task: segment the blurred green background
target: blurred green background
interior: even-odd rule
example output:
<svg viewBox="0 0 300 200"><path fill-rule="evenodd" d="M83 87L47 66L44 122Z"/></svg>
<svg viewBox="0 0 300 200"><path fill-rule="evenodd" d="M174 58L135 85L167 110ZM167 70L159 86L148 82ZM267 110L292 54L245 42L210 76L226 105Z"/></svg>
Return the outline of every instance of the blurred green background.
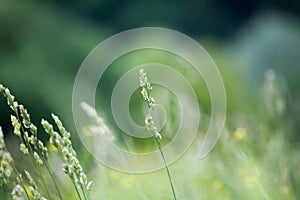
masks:
<svg viewBox="0 0 300 200"><path fill-rule="evenodd" d="M300 129L300 80L298 76L300 72L300 0L263 0L245 1L229 0L219 1L215 0L189 1L115 1L86 1L80 0L32 1L0 0L0 83L10 88L12 92L29 110L33 121L38 125L42 117L49 119L52 112L60 116L68 129L75 133L74 123L72 116L72 88L77 71L87 54L100 42L113 35L129 29L146 26L156 26L174 29L194 38L206 49L219 68L223 78L227 94L228 109L225 130L215 149L206 160L200 162L196 157L197 147L192 148L185 156L173 165L175 187L178 191L180 199L300 199L300 138L298 130ZM81 152L78 156L83 159L93 178L97 178L93 194L95 198L119 199L118 195L123 195L125 199L170 199L167 180L153 186L165 172L161 171L144 175L126 175L99 165L95 171L91 165L90 157ZM7 135L13 131L10 122L10 111L6 104L5 99L0 97L0 123ZM109 98L109 93L121 71L112 67L104 78L108 88L98 95ZM205 88L199 88L198 100L204 114L204 121L209 118L210 108L209 96ZM108 124L115 127L109 113L108 100L100 109ZM120 61L114 65L130 65L141 62L136 58ZM79 152L85 151L74 133L74 141ZM168 56L155 58L159 60L168 60ZM205 127L198 131L204 133Z"/></svg>

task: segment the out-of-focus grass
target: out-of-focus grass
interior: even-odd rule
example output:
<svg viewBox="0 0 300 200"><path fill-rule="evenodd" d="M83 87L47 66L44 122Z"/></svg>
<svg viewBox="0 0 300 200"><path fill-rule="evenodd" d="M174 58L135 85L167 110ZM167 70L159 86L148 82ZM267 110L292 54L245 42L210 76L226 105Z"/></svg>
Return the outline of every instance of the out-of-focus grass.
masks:
<svg viewBox="0 0 300 200"><path fill-rule="evenodd" d="M297 56L299 28L297 23L286 23L273 16L261 21L260 15L236 40L230 40L227 44L217 41L210 42L202 38L205 46L219 67L227 90L228 110L225 129L219 141L209 156L202 161L197 158L199 144L197 142L176 162L170 168L176 191L180 199L287 199L300 199L299 137L292 122L300 102L289 99L300 95L295 93L291 95L284 90L285 86L279 84L279 89L283 89L286 110L280 114L272 114L268 108L276 109L272 103L265 101L266 93L262 88L263 73L267 68L274 67L288 75L287 82L292 84L292 91L297 92L297 72L299 61ZM0 21L3 26L0 30L1 54L0 82L11 88L18 98L32 113L33 121L38 122L41 117L46 117L52 112L59 114L69 129L74 130L71 111L71 93L73 81L77 70L85 56L101 40L109 36L112 31L107 27L98 27L94 24L71 17L54 6L45 7L40 4L19 4L18 6L7 3L0 7ZM162 170L147 174L134 175L118 172L93 161L81 146L80 142L75 140L80 158L90 170L89 174L95 182L92 199L172 199L165 171ZM115 61L102 80L106 82L106 89L96 97L108 99L103 104L98 106L112 128L115 128L110 115L106 110L110 108L110 93L114 83L128 67L147 62L163 62L181 70L184 75L188 77L196 91L202 113L199 135L203 135L209 119L210 109L210 98L205 85L201 79L182 70L187 63L172 60L169 54L160 54L149 50L142 52L136 52L135 56L128 55ZM9 114L4 106L5 102L1 100L1 119L8 122ZM61 163L53 156L50 161L59 175ZM136 111L141 108L139 102L133 98L131 104L139 106L130 108ZM61 181L63 189L71 193L68 182ZM144 143L140 146L135 143L141 152L149 149ZM281 44L286 48L278 49L278 38L284 38ZM135 119L143 119L141 112ZM15 143L11 141L10 148L14 149ZM271 32L267 24L272 21ZM22 164L22 157L16 158ZM279 67L276 60L281 61ZM267 51L268 55L263 54Z"/></svg>
<svg viewBox="0 0 300 200"><path fill-rule="evenodd" d="M208 157L203 160L197 159L197 153L199 145L198 139L183 157L172 165L170 169L173 175L173 179L179 199L273 199L299 199L298 189L300 181L298 160L299 152L296 145L291 144L290 136L292 130L289 122L291 119L286 110L287 106L287 100L285 95L281 88L279 76L272 70L268 70L265 74L265 79L257 93L259 96L244 100L244 102L236 101L235 97L230 96L230 100L235 99L234 103L239 103L239 109L230 109L228 113L225 127L220 139L215 148ZM96 185L97 190L94 190L94 196L98 197L102 196L111 199L115 199L122 195L124 199L154 199L159 197L161 199L172 199L168 186L168 182L163 170L147 174L135 175L123 173L100 166L101 169L98 174L99 178ZM205 131L205 125L209 119L208 115L204 113L200 126L204 124L204 128L200 128L200 135L203 135ZM256 105L255 102L261 102Z"/></svg>
<svg viewBox="0 0 300 200"><path fill-rule="evenodd" d="M299 151L296 146L291 146L285 136L288 128L283 125L276 128L270 122L267 115L263 116L262 119L256 118L254 111L253 114L249 114L241 113L235 116L231 116L220 139L215 148L204 161L197 158L198 142L179 160L170 167L175 185L176 190L180 199L279 199L298 199L299 175L299 165L298 163ZM99 171L95 172L96 176L96 190L93 191L96 198L101 197L111 199L118 199L121 195L123 199L172 199L168 186L168 182L163 170L147 174L135 175L118 172L99 165ZM265 105L262 104L260 109L264 109ZM280 117L276 123L281 123Z"/></svg>

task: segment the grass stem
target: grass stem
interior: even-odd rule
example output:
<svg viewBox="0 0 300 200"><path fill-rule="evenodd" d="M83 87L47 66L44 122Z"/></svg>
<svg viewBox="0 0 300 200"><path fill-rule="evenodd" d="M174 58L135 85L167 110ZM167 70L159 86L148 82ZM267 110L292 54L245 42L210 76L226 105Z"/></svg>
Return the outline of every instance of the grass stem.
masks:
<svg viewBox="0 0 300 200"><path fill-rule="evenodd" d="M159 149L161 155L163 159L164 163L168 178L169 182L172 192L174 199L174 200L178 200L177 199L175 191L171 177L171 175L167 164L166 161L164 154L162 150L160 141L155 137L154 136L157 145Z"/></svg>
<svg viewBox="0 0 300 200"><path fill-rule="evenodd" d="M43 157L42 156L43 161L50 176L54 184L57 191L58 195L60 199L61 200L63 200L62 196L57 183L54 177L55 176L52 171L47 160Z"/></svg>

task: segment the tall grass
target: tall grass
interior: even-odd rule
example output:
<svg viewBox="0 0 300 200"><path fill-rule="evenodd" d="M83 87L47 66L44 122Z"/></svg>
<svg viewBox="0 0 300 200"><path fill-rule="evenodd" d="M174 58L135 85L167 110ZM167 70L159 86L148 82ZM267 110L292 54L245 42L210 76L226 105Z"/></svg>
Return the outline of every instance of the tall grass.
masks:
<svg viewBox="0 0 300 200"><path fill-rule="evenodd" d="M241 110L237 113L230 113L226 123L224 131L214 149L208 157L201 161L197 159L197 140L184 155L171 166L166 164L161 145L165 138L157 129L152 114L156 105L155 100L151 95L152 87L148 80L144 71L140 71L140 80L142 95L148 107L148 114L145 119L145 123L154 140L157 147L161 154L165 167L165 171L158 171L154 173L140 174L126 174L99 164L92 172L97 189L90 191L93 184L87 179L77 155L72 146L71 135L63 126L58 116L52 115L54 121L53 125L42 119L42 125L49 137L49 144L40 140L40 132L31 121L28 111L16 101L8 89L0 85L0 92L5 96L12 111L11 123L14 128L14 133L20 140L20 150L22 158L30 161L33 166L18 166L18 157L7 149L3 132L0 127L0 199L24 199L28 200L37 199L75 199L67 196L71 190L78 199L116 199L128 200L137 199L147 200L158 199L189 199L193 200L204 199L221 199L234 200L245 199L290 200L299 199L299 186L300 182L299 163L299 149L297 145L297 140L291 141L289 137L291 129L290 118L287 112L288 105L275 72L269 69L266 74L264 83L261 90L260 103L251 112ZM72 188L64 186L51 159L52 155L60 156L64 163L61 173L65 173L72 184ZM209 115L202 114L202 124L209 120ZM90 116L94 117L95 111L90 111ZM97 125L102 126L102 122L100 119ZM204 130L199 130L199 134L204 134ZM90 110L84 103L85 110ZM171 172L177 175L171 177ZM167 178L161 178L167 175Z"/></svg>
<svg viewBox="0 0 300 200"><path fill-rule="evenodd" d="M43 197L35 181L27 170L24 171L28 181L26 182L22 179L22 174L18 169L11 155L7 149L4 141L4 137L1 128L0 135L0 161L0 183L3 191L11 194L12 199L25 199L29 200L34 199L50 199L63 199L57 179L48 160L48 149L44 143L39 139L38 134L37 126L32 123L28 112L23 105L18 103L10 92L9 89L0 84L0 93L2 93L7 100L7 103L13 112L11 116L11 122L14 129L14 133L20 140L20 150L23 154L24 158L28 159L33 163L34 169L38 176L42 184L43 189L43 193L47 198ZM92 188L92 182L88 181L86 176L81 166L71 142L70 138L71 134L65 129L58 117L52 114L52 117L60 133L54 131L53 126L48 122L42 119L42 124L45 130L50 136L49 142L57 148L58 152L60 152L65 163L62 170L69 176L73 183L79 199L90 200L89 190ZM50 194L48 182L45 179L44 170L45 168L54 185L56 190L56 198L54 194Z"/></svg>
<svg viewBox="0 0 300 200"><path fill-rule="evenodd" d="M147 128L151 133L159 150L163 160L171 189L174 199L175 200L177 199L170 172L168 166L166 162L165 156L162 149L161 143L162 137L160 133L159 133L151 115L151 113L155 108L156 105L155 100L151 95L152 86L150 82L148 80L146 73L142 68L139 72L140 76L139 78L141 90L141 94L147 104L149 109L149 113L147 115L145 119L145 124Z"/></svg>

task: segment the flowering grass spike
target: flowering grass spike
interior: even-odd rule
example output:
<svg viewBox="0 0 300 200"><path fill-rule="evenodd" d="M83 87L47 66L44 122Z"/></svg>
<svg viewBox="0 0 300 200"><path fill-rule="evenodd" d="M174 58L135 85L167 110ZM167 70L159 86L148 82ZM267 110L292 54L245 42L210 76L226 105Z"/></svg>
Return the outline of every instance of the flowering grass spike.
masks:
<svg viewBox="0 0 300 200"><path fill-rule="evenodd" d="M58 198L61 200L63 199L54 175L48 161L48 149L38 137L38 128L31 122L30 115L23 105L19 104L7 88L0 84L0 93L2 93L7 100L7 103L14 113L11 117L11 123L14 129L14 133L21 141L19 149L26 156L28 156L34 165L34 169L40 179L49 200ZM65 161L64 170L72 179L79 198L87 200L90 199L89 190L91 190L93 184L91 181L87 181L87 178L80 164L75 151L70 140L70 133L66 131L58 117L52 114L52 116L59 130L60 134L54 131L52 125L42 119L42 124L47 133L50 135L50 142L55 145L57 149L59 149ZM24 171L28 181L28 185L27 186L23 180L22 175L15 166L13 159L11 155L6 148L2 131L0 126L0 186L7 185L12 187L10 195L14 199L19 200L23 199L30 200L32 199L37 200L45 200L46 198L42 196L35 181L28 171ZM48 185L44 179L44 175L42 172L42 167L45 167L55 186L58 197L51 195L48 189ZM10 181L14 178L17 181ZM81 195L79 192L81 190Z"/></svg>
<svg viewBox="0 0 300 200"><path fill-rule="evenodd" d="M140 77L139 78L140 85L141 89L141 93L144 100L146 101L149 108L149 112L146 117L145 120L145 124L147 128L147 129L153 136L164 162L165 167L168 177L172 192L174 199L175 200L177 199L175 192L175 191L171 177L168 166L167 165L164 154L162 150L161 142L162 138L161 134L159 133L151 115L151 111L154 110L154 109L156 105L155 100L151 95L152 86L150 82L148 82L148 79L146 73L143 69L140 69L139 72Z"/></svg>

